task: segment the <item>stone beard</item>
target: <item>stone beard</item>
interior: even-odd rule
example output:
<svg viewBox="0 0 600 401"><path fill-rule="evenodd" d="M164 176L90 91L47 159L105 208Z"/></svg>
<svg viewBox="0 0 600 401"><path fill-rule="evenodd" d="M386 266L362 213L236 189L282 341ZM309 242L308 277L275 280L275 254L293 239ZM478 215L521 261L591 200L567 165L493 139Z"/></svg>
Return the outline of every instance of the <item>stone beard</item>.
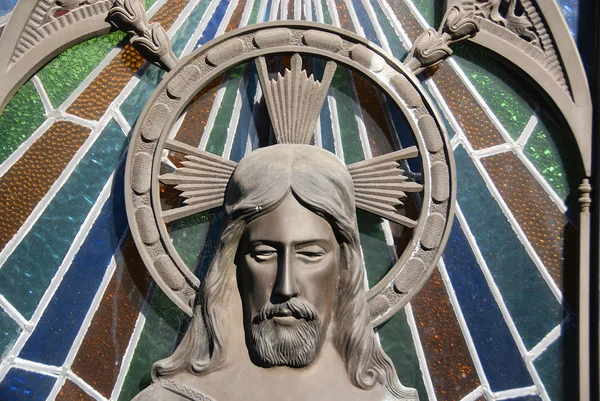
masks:
<svg viewBox="0 0 600 401"><path fill-rule="evenodd" d="M322 341L319 328L320 323L313 306L306 302L294 298L282 304L267 304L252 320L251 334L253 351L262 365L267 367L278 366L287 366L299 368L309 365L317 356L317 352ZM290 311L298 321L295 325L282 324L272 320Z"/></svg>
<svg viewBox="0 0 600 401"><path fill-rule="evenodd" d="M332 153L310 145L291 145L281 144L255 150L238 164L229 182L225 197L225 206L228 222L195 308L195 314L182 341L171 357L157 362L153 367L154 385L138 395L137 400L170 400L166 393L161 393L169 383L202 389L210 387L211 377L223 377L223 371L231 370L232 377L240 377L240 369L254 377L266 375L264 384L249 379L242 386L275 386L273 382L285 377L291 386L297 386L314 371L319 374L289 393L282 382L279 396L276 391L259 394L262 399L297 399L293 392L309 391L316 379L323 387L318 394L304 394L307 399L331 399L337 397L370 400L394 399L417 400L416 390L401 386L392 363L374 336L364 285L364 266L361 258L352 179L345 165ZM238 399L219 381L206 396L228 399ZM238 290L240 307L232 307L232 294ZM340 393L339 385L344 381L351 389ZM331 375L337 375L333 384L325 384ZM244 330L241 335L230 327ZM238 345L231 353L232 342Z"/></svg>

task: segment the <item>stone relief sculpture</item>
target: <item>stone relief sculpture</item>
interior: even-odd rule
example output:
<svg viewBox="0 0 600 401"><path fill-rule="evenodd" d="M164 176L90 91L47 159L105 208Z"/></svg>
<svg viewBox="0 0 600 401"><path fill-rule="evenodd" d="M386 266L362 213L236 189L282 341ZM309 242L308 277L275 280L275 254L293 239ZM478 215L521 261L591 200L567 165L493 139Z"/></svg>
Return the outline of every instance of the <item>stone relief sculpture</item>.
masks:
<svg viewBox="0 0 600 401"><path fill-rule="evenodd" d="M186 333L173 355L153 365L153 385L139 394L135 400L232 400L245 399L290 400L308 399L317 400L418 400L417 392L400 384L393 364L380 346L373 328L399 310L425 281L438 260L451 222L454 187L447 141L436 116L412 75L440 61L452 51L438 53L436 49L475 34L478 25L457 6L437 33L438 41L418 40L404 67L374 50L368 42L345 31L313 23L287 21L247 27L205 45L183 65L175 67L169 77L157 90L138 126L128 160L128 214L142 258L163 290L192 318ZM254 61L277 145L251 151L239 164L169 138L172 123L191 98L217 73L246 60ZM347 166L333 154L311 145L317 121L335 71L340 65L355 68L386 90L406 116L419 144ZM362 209L415 231L413 243L383 281L367 292L355 208ZM223 205L227 222L206 279L201 283L181 261L167 237L165 223ZM156 183L175 187L183 201L181 205L168 210L161 207ZM404 215L403 203L410 193L422 193L424 209L417 220ZM291 52L290 67L274 77L268 71L266 56ZM304 55L324 59L324 70L319 82L302 68ZM163 150L182 154L184 160L173 172L161 172ZM421 157L423 182L417 182L406 173L406 159Z"/></svg>

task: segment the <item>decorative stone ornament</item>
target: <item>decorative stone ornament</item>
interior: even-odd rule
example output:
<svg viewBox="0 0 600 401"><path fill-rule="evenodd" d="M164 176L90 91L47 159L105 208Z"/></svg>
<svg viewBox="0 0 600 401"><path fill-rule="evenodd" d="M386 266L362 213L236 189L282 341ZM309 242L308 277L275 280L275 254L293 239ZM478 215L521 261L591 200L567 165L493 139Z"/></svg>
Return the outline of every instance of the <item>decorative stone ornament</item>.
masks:
<svg viewBox="0 0 600 401"><path fill-rule="evenodd" d="M286 21L255 25L231 32L204 45L177 67L162 82L142 113L131 143L126 172L127 206L132 232L145 264L163 291L188 315L193 316L194 293L200 288L200 283L176 252L169 238L165 223L222 205L225 190L236 164L168 137L177 118L194 97L207 83L226 70L245 61L256 60L261 78L261 58L270 54L294 53L292 70L267 83L263 72L260 84L273 87L263 92L270 93L292 73L307 81L307 87L317 87L328 82L317 83L298 70L300 54L320 57L356 70L378 85L403 112L415 136L417 147L403 150L348 166L348 171L353 178L356 206L395 222L414 228L414 237L409 246L386 276L367 293L371 316L375 326L384 322L407 303L426 281L442 252L450 227L455 190L452 156L444 130L437 115L415 77L402 65L362 38L334 27L308 22ZM407 193L422 191L422 209L417 222L398 214L395 207ZM158 182L176 186L184 200L183 206L168 210L161 210ZM419 154L423 168L423 184L407 181L397 162ZM171 173L159 174L164 149L185 154L183 166ZM312 117L289 117L288 123L297 120L302 122L298 126L312 136L316 119ZM266 102L277 134L277 119L285 120L285 113L273 114L270 110L279 107L272 98ZM177 289L168 286L166 276L170 282L175 277L185 279L185 284ZM307 143L306 134L295 129L286 131L302 136L291 142ZM315 89L320 102L317 114L324 99L321 89Z"/></svg>
<svg viewBox="0 0 600 401"><path fill-rule="evenodd" d="M173 356L154 364L155 383L136 399L170 399L184 391L188 399L280 399L285 392L311 399L346 398L372 400L392 399L417 400L416 392L400 385L391 362L380 347L371 328L384 322L405 305L427 280L442 253L451 225L455 195L454 169L449 142L439 118L411 70L393 59L365 39L331 26L307 22L287 21L260 24L233 31L202 46L167 74L142 112L131 142L126 169L126 204L131 230L142 259L164 293L193 319L187 334ZM238 64L254 60L277 144L251 152L238 164L169 137L179 116L201 90L216 77ZM336 68L349 67L370 80L397 105L414 135L415 146L346 166L330 152L311 145L315 126ZM413 239L385 277L366 293L364 286L364 267L360 253L355 207L413 229ZM228 221L206 280L202 284L173 248L165 223L223 205ZM158 183L175 186L184 202L180 206L163 210ZM268 73L266 56L291 53L290 68L273 78ZM302 57L317 57L327 61L320 82L302 69ZM402 214L401 206L408 193L419 193L421 209L416 221ZM420 157L423 182L411 181L402 167L405 159ZM181 166L167 173L160 172L164 150L183 154ZM307 392L305 380L315 374L327 384L323 390ZM223 389L215 377L229 374L237 378L232 390ZM304 380L287 371L266 369L281 366L307 369ZM262 381L276 383L268 394L264 393ZM247 369L257 380L239 377ZM349 386L330 385L339 379ZM338 365L347 367L342 373L335 373ZM222 330L227 333L228 339L220 339Z"/></svg>

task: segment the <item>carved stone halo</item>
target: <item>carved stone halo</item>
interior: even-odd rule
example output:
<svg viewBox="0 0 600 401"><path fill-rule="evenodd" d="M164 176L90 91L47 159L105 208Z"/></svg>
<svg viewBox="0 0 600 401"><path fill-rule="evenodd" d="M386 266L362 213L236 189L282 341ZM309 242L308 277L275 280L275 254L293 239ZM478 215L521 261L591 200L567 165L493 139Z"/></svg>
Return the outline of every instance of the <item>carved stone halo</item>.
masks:
<svg viewBox="0 0 600 401"><path fill-rule="evenodd" d="M162 153L166 149L183 153L193 158L199 155L204 158L200 163L208 168L215 163L224 171L232 171L236 163L226 161L169 138L177 119L192 100L208 83L225 71L242 63L266 56L280 54L300 54L329 60L358 72L370 80L395 103L404 115L414 135L422 167L423 188L420 214L414 228L412 240L389 272L367 294L373 325L379 326L405 305L421 288L435 267L445 245L453 219L455 193L454 164L451 149L441 121L418 81L408 68L365 39L346 31L327 25L301 21L279 21L254 25L230 32L208 43L180 62L163 80L152 96L141 115L133 135L129 151L125 176L126 207L132 234L144 262L159 286L179 308L191 316L195 294L201 282L185 264L172 244L164 222L181 217L175 212L169 216L161 208L159 182ZM215 199L209 206L216 208L223 199Z"/></svg>

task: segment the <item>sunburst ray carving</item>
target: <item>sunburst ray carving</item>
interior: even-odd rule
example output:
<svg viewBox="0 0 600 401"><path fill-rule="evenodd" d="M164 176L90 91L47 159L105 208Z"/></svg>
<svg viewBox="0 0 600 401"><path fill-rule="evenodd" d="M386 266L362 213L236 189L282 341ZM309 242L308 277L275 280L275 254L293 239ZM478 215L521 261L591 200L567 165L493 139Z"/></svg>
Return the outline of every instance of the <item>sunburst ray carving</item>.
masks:
<svg viewBox="0 0 600 401"><path fill-rule="evenodd" d="M355 193L356 207L407 227L414 228L418 222L401 214L399 208L404 205L403 201L407 196L406 192L419 192L423 190L423 185L411 181L404 175L405 171L401 168L400 161L418 156L418 149L414 146L408 148L349 165L348 169L352 177Z"/></svg>
<svg viewBox="0 0 600 401"><path fill-rule="evenodd" d="M175 185L175 189L181 192L180 196L185 199L182 206L162 212L163 221L168 222L223 205L225 191L230 178L237 164L231 161L208 152L197 149L177 141L169 140L165 144L166 149L176 151L184 154L184 161L180 164L184 167L177 168L173 173L162 174L159 178L160 182L170 185Z"/></svg>
<svg viewBox="0 0 600 401"><path fill-rule="evenodd" d="M274 81L269 78L265 57L259 57L256 61L258 74L266 102L277 143L284 144L310 144L320 112L337 66L335 62L327 61L321 82L316 81L313 75L307 76L307 72L302 69L302 57L298 54L294 54L291 59L291 69L286 69L283 76L279 73Z"/></svg>

